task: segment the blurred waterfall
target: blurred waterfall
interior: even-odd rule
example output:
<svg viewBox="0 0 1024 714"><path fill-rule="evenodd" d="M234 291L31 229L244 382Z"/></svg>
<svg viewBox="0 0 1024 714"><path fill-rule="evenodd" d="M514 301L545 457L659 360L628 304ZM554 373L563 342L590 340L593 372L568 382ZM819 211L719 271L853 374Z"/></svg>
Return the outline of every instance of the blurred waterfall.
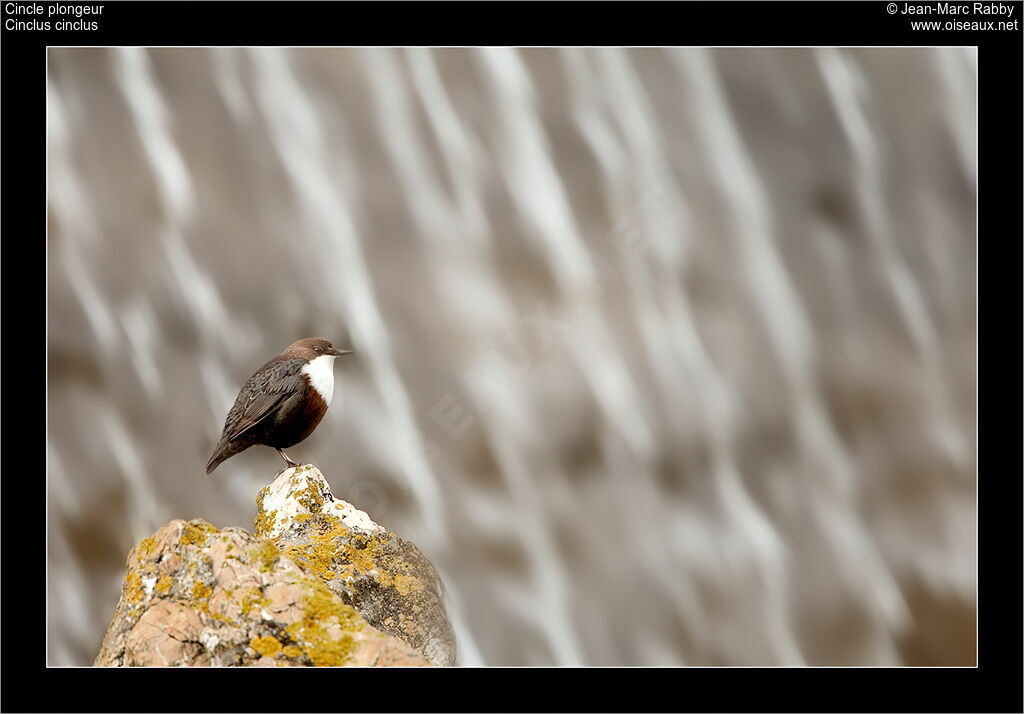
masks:
<svg viewBox="0 0 1024 714"><path fill-rule="evenodd" d="M463 665L974 664L976 657L976 52L972 49L50 48L48 60L48 663L91 664L117 601L127 551L173 516L251 528L256 495L281 465L272 450L252 448L205 479L202 468L237 389L254 369L295 339L318 334L357 351L336 366L336 399L322 426L291 455L320 465L337 493L421 548L442 571Z"/></svg>

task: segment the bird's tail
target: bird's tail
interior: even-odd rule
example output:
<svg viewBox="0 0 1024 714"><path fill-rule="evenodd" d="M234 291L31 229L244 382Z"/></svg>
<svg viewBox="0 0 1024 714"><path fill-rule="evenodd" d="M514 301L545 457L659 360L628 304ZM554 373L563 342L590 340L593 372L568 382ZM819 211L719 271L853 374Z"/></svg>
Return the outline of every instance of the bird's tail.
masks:
<svg viewBox="0 0 1024 714"><path fill-rule="evenodd" d="M218 444L206 465L206 475L208 476L225 460L233 456L235 452L230 448L228 444L223 442Z"/></svg>

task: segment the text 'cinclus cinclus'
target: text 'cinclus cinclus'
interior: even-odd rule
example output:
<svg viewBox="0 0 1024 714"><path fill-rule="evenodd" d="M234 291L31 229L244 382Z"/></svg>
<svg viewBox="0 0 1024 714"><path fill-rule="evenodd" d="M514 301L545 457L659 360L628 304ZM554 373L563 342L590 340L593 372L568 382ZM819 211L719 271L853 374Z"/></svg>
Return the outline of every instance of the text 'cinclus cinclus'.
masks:
<svg viewBox="0 0 1024 714"><path fill-rule="evenodd" d="M324 416L332 400L334 384L333 363L337 356L352 354L351 350L336 349L330 341L320 338L305 338L295 342L260 368L246 381L227 416L222 436L206 466L207 476L222 462L256 444L274 447L290 467L299 466L281 450L301 442L310 435Z"/></svg>

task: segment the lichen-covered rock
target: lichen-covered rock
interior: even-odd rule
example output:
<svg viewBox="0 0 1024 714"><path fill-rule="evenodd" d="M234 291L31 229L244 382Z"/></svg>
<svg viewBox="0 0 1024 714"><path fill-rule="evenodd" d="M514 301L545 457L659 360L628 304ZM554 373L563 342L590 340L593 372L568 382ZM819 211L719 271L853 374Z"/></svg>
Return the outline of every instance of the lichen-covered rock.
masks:
<svg viewBox="0 0 1024 714"><path fill-rule="evenodd" d="M103 666L334 666L345 665L388 666L423 666L431 663L404 641L375 629L321 580L302 568L271 541L259 539L236 527L220 530L199 519L187 522L176 518L136 545L129 554L121 598L94 665Z"/></svg>
<svg viewBox="0 0 1024 714"><path fill-rule="evenodd" d="M259 494L255 536L270 541L309 575L322 582L346 603L354 607L371 625L408 643L435 665L454 665L456 653L454 633L445 612L443 584L432 564L414 545L385 530L364 513L346 502L334 498L323 475L314 465L304 465L284 471Z"/></svg>

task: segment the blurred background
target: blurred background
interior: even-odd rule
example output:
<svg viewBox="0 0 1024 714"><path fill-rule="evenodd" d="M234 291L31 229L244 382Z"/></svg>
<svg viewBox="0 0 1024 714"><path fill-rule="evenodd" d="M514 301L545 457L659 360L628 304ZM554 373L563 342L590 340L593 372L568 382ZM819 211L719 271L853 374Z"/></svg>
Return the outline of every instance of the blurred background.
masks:
<svg viewBox="0 0 1024 714"><path fill-rule="evenodd" d="M258 446L226 462L207 480L203 469L239 387L254 370L297 338L320 335L357 352L337 361L335 401L316 433L288 453L322 468L335 492L423 550L442 573L463 665L973 665L976 661L976 51L972 49L363 49L51 48L48 52L48 535L48 660L51 665L91 665L119 597L126 556L132 545L175 516L252 529L256 495L283 466L276 452Z"/></svg>

